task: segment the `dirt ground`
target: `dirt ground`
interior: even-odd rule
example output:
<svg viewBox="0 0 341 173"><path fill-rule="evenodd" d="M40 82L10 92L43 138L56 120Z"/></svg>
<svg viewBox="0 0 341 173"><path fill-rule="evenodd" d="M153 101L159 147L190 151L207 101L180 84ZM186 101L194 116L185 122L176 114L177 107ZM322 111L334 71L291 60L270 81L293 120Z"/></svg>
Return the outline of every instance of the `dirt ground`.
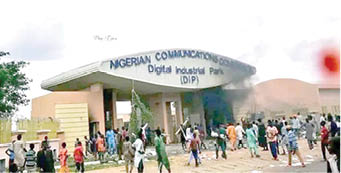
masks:
<svg viewBox="0 0 341 173"><path fill-rule="evenodd" d="M280 170L285 170L287 165L288 155L279 155L279 161L273 161L270 151L263 151L259 147L260 158L251 158L250 154L248 149L242 149L235 151L227 151L227 159L223 160L221 157L217 160L215 160L215 151L203 151L201 155L202 163L199 167L195 167L194 159L189 167L187 165L189 154L180 154L173 156L169 157L170 161L171 169L173 173L195 173L204 172L211 173L234 172L263 172L267 170L276 170L277 167L279 171ZM304 159L307 168L312 167L312 164L322 161L321 151L319 142L312 151L308 149L307 141L302 138L299 142L299 147ZM157 162L154 160L150 160L145 162L144 172L150 173L154 173L158 172L157 167ZM106 172L117 173L125 173L125 166L118 166L120 167L115 167L92 171L88 172L95 172L102 173ZM291 170L296 170L302 169L297 157L295 155L293 158L293 165ZM315 170L318 172L324 172L321 167L321 170ZM164 167L162 172L167 172ZM135 167L133 172L137 172Z"/></svg>

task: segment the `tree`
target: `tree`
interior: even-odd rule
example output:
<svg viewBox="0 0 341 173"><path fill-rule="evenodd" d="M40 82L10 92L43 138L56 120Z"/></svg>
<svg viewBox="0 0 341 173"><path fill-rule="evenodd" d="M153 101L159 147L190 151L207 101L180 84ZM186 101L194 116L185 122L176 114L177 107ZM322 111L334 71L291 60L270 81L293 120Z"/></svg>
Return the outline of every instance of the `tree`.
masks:
<svg viewBox="0 0 341 173"><path fill-rule="evenodd" d="M30 63L23 61L11 61L9 62L1 62L0 65L0 118L8 118L14 115L15 112L18 111L18 106L22 105L26 105L30 102L25 93L29 88L28 84L33 80L27 78L26 74L22 73L22 69ZM0 58L7 55L11 53L7 52L0 51Z"/></svg>
<svg viewBox="0 0 341 173"><path fill-rule="evenodd" d="M154 123L153 118L152 112L150 110L149 106L145 103L144 102L134 90L132 90L132 109L133 109L131 114L129 128L129 132L137 135L140 129L140 126L146 124L144 123L148 123L150 127ZM139 109L139 114L137 110L137 109ZM141 116L140 118L137 116Z"/></svg>

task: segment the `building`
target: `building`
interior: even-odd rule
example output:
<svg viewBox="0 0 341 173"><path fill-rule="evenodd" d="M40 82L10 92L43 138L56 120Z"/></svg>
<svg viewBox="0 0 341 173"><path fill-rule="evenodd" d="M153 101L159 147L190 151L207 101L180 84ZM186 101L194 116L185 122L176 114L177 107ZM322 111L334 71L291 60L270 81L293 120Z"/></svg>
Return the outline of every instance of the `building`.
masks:
<svg viewBox="0 0 341 173"><path fill-rule="evenodd" d="M313 114L330 113L340 115L340 84L334 84L323 85L319 84L313 84L294 79L272 79L274 80L265 81L258 84L247 90L237 90L233 92L236 98L241 98L239 99L234 99L233 106L234 115L239 119L242 117L249 117L253 114L260 112L264 115L266 119L272 119L285 116L287 117L299 112L304 115Z"/></svg>
<svg viewBox="0 0 341 173"><path fill-rule="evenodd" d="M154 117L154 124L149 125L153 128L160 126L169 135L171 140L175 140L174 132L185 119L189 118L191 123L201 124L205 127L210 120L204 118L223 114L222 117L233 122L232 112L224 111L230 105L226 101L222 92L222 86L227 86L241 81L256 73L255 67L227 57L201 50L169 49L141 53L114 58L93 63L62 73L42 82L41 87L52 92L52 93L32 100L32 117L49 117L59 119L66 129L65 136L70 144L77 136L77 132L89 130L91 136L98 131L104 133L106 128L112 127L118 128L120 124L117 117L116 102L131 100L131 94L132 88L148 103ZM86 121L88 126L84 127ZM83 123L75 123L79 121Z"/></svg>

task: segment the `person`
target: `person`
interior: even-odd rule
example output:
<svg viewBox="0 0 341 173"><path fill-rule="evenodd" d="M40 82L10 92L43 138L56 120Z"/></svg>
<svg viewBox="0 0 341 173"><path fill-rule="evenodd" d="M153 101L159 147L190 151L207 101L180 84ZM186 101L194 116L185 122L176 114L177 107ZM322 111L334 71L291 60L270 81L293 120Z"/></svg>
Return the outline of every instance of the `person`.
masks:
<svg viewBox="0 0 341 173"><path fill-rule="evenodd" d="M248 129L246 131L247 141L251 156L252 157L254 157L254 154L256 157L260 157L260 156L258 152L257 145L257 138L255 132L254 132L252 124L248 124Z"/></svg>
<svg viewBox="0 0 341 173"><path fill-rule="evenodd" d="M24 142L20 139L22 139L22 135L20 133L18 136L17 134L17 139L14 143L13 146L13 150L15 155L14 162L17 166L18 167L18 171L22 172L24 169L25 153L26 151Z"/></svg>
<svg viewBox="0 0 341 173"><path fill-rule="evenodd" d="M296 154L300 161L302 165L302 167L305 167L305 165L302 157L300 152L298 148L297 139L297 138L294 131L293 130L290 125L288 127L287 125L288 137L288 166L291 166L292 162L292 155L294 155Z"/></svg>
<svg viewBox="0 0 341 173"><path fill-rule="evenodd" d="M40 172L55 172L54 163L53 153L51 149L50 151L50 146L47 145L47 143L43 141L41 145L42 145L42 149L37 153L37 167L39 168Z"/></svg>
<svg viewBox="0 0 341 173"><path fill-rule="evenodd" d="M226 142L225 144L226 138L226 131L222 124L221 124L219 129L217 138L216 139L216 145L215 143L216 149L216 159L218 159L219 155L219 147L221 148L222 152L222 156L225 160L227 158L226 153Z"/></svg>
<svg viewBox="0 0 341 173"><path fill-rule="evenodd" d="M230 141L231 145L231 151L237 150L236 149L235 145L236 141L236 131L234 126L233 123L229 123L228 127L227 128L227 135Z"/></svg>
<svg viewBox="0 0 341 173"><path fill-rule="evenodd" d="M88 136L84 136L85 144L85 156L87 156L89 152L90 155L91 153L91 145L92 141L91 140L86 137Z"/></svg>
<svg viewBox="0 0 341 173"><path fill-rule="evenodd" d="M329 153L333 156L329 158L327 164L327 172L330 173L339 173L340 171L340 137L339 136L331 138L328 149Z"/></svg>
<svg viewBox="0 0 341 173"><path fill-rule="evenodd" d="M238 145L238 149L243 148L243 142L242 142L244 134L245 134L245 132L243 128L240 124L241 123L237 123L237 125L235 129L237 135Z"/></svg>
<svg viewBox="0 0 341 173"><path fill-rule="evenodd" d="M279 152L279 145L281 141L279 140L281 140L280 135L281 137L281 129L282 125L281 124L283 123L279 123L278 120L275 120L274 123L275 128L276 127L278 132L276 136L277 142L276 140L277 154L281 154Z"/></svg>
<svg viewBox="0 0 341 173"><path fill-rule="evenodd" d="M78 146L78 142L80 142L79 139L80 138L76 138L75 145L74 143L75 148Z"/></svg>
<svg viewBox="0 0 341 173"><path fill-rule="evenodd" d="M125 142L123 144L123 153L125 161L125 163L126 173L131 172L129 173L132 173L133 169L134 157L134 150L133 150L131 142L129 140L129 136L126 136L125 138ZM130 166L130 172L129 170L129 164Z"/></svg>
<svg viewBox="0 0 341 173"><path fill-rule="evenodd" d="M324 116L326 116L324 112L320 118L320 123L323 121L327 122L326 121L326 117Z"/></svg>
<svg viewBox="0 0 341 173"><path fill-rule="evenodd" d="M286 128L288 124L288 122L284 122L284 124L281 128L281 133L280 138L281 136L280 145L282 147L282 151L283 151L282 155L285 155L286 153L287 148L288 150L288 133L286 129Z"/></svg>
<svg viewBox="0 0 341 173"><path fill-rule="evenodd" d="M34 150L34 144L32 143L29 145L30 149L30 150L26 152L25 157L25 162L24 164L28 173L32 172L36 172L36 167L35 169L36 163L36 152Z"/></svg>
<svg viewBox="0 0 341 173"><path fill-rule="evenodd" d="M198 126L199 133L199 137L201 142L200 149L205 148L203 149L207 149L207 147L205 143L204 144L205 137L205 135L206 137L205 132L201 125Z"/></svg>
<svg viewBox="0 0 341 173"><path fill-rule="evenodd" d="M124 141L127 135L128 137L128 131L126 130L124 126L122 126L121 130L122 128L122 137Z"/></svg>
<svg viewBox="0 0 341 173"><path fill-rule="evenodd" d="M165 143L167 143L167 135L164 128L162 130L162 136Z"/></svg>
<svg viewBox="0 0 341 173"><path fill-rule="evenodd" d="M252 124L252 129L253 129L257 138L258 138L258 125L254 120Z"/></svg>
<svg viewBox="0 0 341 173"><path fill-rule="evenodd" d="M102 135L97 139L96 144L99 157L100 163L104 163L104 155L106 148L105 149L104 139L104 135Z"/></svg>
<svg viewBox="0 0 341 173"><path fill-rule="evenodd" d="M135 165L136 169L137 167L138 173L142 173L144 169L144 153L145 155L144 148L143 137L142 130L140 130L139 134L138 132L138 137L133 144L133 148L135 148L134 167Z"/></svg>
<svg viewBox="0 0 341 173"><path fill-rule="evenodd" d="M48 138L48 136L44 136L44 140L42 141L42 145L49 147L50 145Z"/></svg>
<svg viewBox="0 0 341 173"><path fill-rule="evenodd" d="M115 151L116 147L115 132L110 128L109 128L106 133L106 138L108 146L107 145L108 149L108 153L111 155L113 155Z"/></svg>
<svg viewBox="0 0 341 173"><path fill-rule="evenodd" d="M84 155L82 145L82 144L79 140L77 147L75 149L73 154L76 167L76 172L81 172L83 173L85 171L84 168Z"/></svg>
<svg viewBox="0 0 341 173"><path fill-rule="evenodd" d="M189 145L190 144L191 145L192 139L194 138L198 138L197 139L199 142L200 145L201 141L200 143L199 131L197 130L197 126L195 126L195 130L193 132L193 137L190 141ZM190 152L189 160L188 161L187 165L189 166L193 158L195 158L192 152ZM198 163L201 164L201 160L199 156L198 159ZM198 152L197 155L199 154L199 150L196 151ZM197 146L200 147L200 146L201 145ZM190 146L188 147L189 149L190 147Z"/></svg>
<svg viewBox="0 0 341 173"><path fill-rule="evenodd" d="M14 146L15 140L13 140L9 147L5 152L5 154L9 156L9 172L17 172L18 170L17 165L14 163L15 155L13 148Z"/></svg>
<svg viewBox="0 0 341 173"><path fill-rule="evenodd" d="M340 136L340 115L337 115L336 118L337 131L337 135Z"/></svg>
<svg viewBox="0 0 341 173"><path fill-rule="evenodd" d="M300 137L299 132L300 127L300 123L297 117L299 114L299 112L297 116L295 114L292 121L292 124L293 122L292 128L295 133L295 136L297 136L299 140Z"/></svg>
<svg viewBox="0 0 341 173"><path fill-rule="evenodd" d="M337 125L333 119L332 115L330 114L328 114L327 118L329 123L328 125L328 129L330 133L330 136L333 137L336 135L338 130L337 129Z"/></svg>
<svg viewBox="0 0 341 173"><path fill-rule="evenodd" d="M116 131L116 139L117 149L117 153L120 161L121 159L122 161L122 157L121 157L123 153L122 150L123 145L122 134L119 130L119 128L117 128Z"/></svg>
<svg viewBox="0 0 341 173"><path fill-rule="evenodd" d="M258 141L260 146L263 147L263 151L264 151L268 150L266 137L266 133L265 126L262 122L261 119L258 119Z"/></svg>
<svg viewBox="0 0 341 173"><path fill-rule="evenodd" d="M67 158L69 157L68 152L68 150L66 148L66 144L64 141L62 144L62 148L60 149L58 157L60 162L60 167L61 165L59 172L60 173L68 173L70 172L67 164Z"/></svg>
<svg viewBox="0 0 341 173"><path fill-rule="evenodd" d="M147 144L151 146L153 145L152 136L151 137L152 133L151 135L152 132L150 127L147 127L146 132Z"/></svg>
<svg viewBox="0 0 341 173"><path fill-rule="evenodd" d="M190 123L189 125L186 129L186 140L189 141L193 138L192 130L191 125Z"/></svg>
<svg viewBox="0 0 341 173"><path fill-rule="evenodd" d="M167 155L165 148L165 146L161 135L161 131L160 130L156 130L156 135L154 140L155 148L157 154L157 158L158 164L159 172L162 173L162 167L165 166L169 173L171 172L170 166Z"/></svg>
<svg viewBox="0 0 341 173"><path fill-rule="evenodd" d="M276 143L277 141L277 134L278 132L276 127L274 126L273 125L271 121L268 121L269 124L268 125L267 132L266 130L267 137L269 144L272 156L273 156L273 160L278 160L277 155L277 147Z"/></svg>
<svg viewBox="0 0 341 173"><path fill-rule="evenodd" d="M308 118L307 117L306 121L305 125L304 125L306 129L306 137L310 151L311 150L314 148L313 142L314 138L313 136L314 130L314 125L310 122Z"/></svg>
<svg viewBox="0 0 341 173"><path fill-rule="evenodd" d="M181 132L180 130L180 139L182 146L182 148L185 152L186 150L186 136L183 130L184 130L183 125L180 125L181 130L180 128Z"/></svg>
<svg viewBox="0 0 341 173"><path fill-rule="evenodd" d="M328 142L329 132L325 125L326 125L325 121L323 121L320 123L321 127L321 147L323 158L326 162L327 161L326 156L326 155L325 151L328 145Z"/></svg>
<svg viewBox="0 0 341 173"><path fill-rule="evenodd" d="M195 166L198 167L199 165L198 159L199 161L198 153L200 153L199 148L200 143L199 138L198 139L195 132L193 135L193 139L191 141L190 146L191 152L195 160Z"/></svg>
<svg viewBox="0 0 341 173"><path fill-rule="evenodd" d="M95 159L97 159L97 147L96 143L97 139L97 134L96 134L92 136L91 139L91 151Z"/></svg>

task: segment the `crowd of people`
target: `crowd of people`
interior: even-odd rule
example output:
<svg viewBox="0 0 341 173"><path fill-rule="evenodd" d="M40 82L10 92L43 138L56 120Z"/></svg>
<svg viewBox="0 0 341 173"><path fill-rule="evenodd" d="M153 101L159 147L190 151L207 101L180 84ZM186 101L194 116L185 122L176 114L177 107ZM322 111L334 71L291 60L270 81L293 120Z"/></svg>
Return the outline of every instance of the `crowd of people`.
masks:
<svg viewBox="0 0 341 173"><path fill-rule="evenodd" d="M340 116L335 117L323 114L318 122L314 117L310 116L303 122L298 119L299 113L288 120L284 117L279 120L268 120L266 127L260 118L255 122L246 122L221 124L215 130L211 129L211 137L215 138L216 159L219 159L219 151L221 151L221 155L224 160L228 158L226 151L230 142L229 148L232 152L238 149L248 148L250 153L250 157L261 157L258 147L260 147L264 150L270 150L273 160L278 160L278 155L288 155L288 166L291 166L293 154L297 156L303 167L305 166L303 158L297 141L301 136L306 138L309 149L313 150L317 142L317 134L321 134L321 149L323 158L327 163L329 171L336 170L340 170L340 157L339 153L340 137ZM128 130L123 127L121 129L107 129L105 135L98 132L89 139L84 135L84 148L81 141L77 138L75 142L75 148L73 154L73 158L77 172L84 172L84 159L90 155L104 163L110 156L117 155L119 160L124 159L125 163L126 172L132 172L135 167L139 173L144 171L144 163L146 144L153 144L157 155L158 169L161 173L164 166L171 173L170 165L165 147L166 140L165 135L159 128L153 131L145 124L139 130L137 134L128 134ZM25 144L22 140L22 136L18 135L6 152L9 156L9 168L10 172L23 172L24 169L28 172L55 172L54 162L59 160L60 164L59 172L70 172L67 161L69 157L67 146L65 142L61 145L58 155L51 148L47 137L42 141L40 150L36 153L34 144L29 144L29 150L26 150ZM183 149L189 153L188 162L185 164L189 166L194 158L196 168L202 163L200 156L202 150L207 148L204 142L206 135L201 125L195 123L193 128L190 123L188 126L180 125L180 137ZM326 149L332 157L327 160L326 153ZM154 140L150 139L153 132L155 135Z"/></svg>
<svg viewBox="0 0 341 173"><path fill-rule="evenodd" d="M306 137L308 148L312 151L317 143L317 134L321 134L321 149L324 161L327 161L326 154L326 148L333 157L328 160L328 169L335 168L339 169L340 162L339 151L340 122L340 118L339 114L334 117L329 113L327 117L324 113L320 119L320 123L312 116L308 116L303 123L299 118L301 113L296 113L298 114L293 116L286 120L284 116L282 119L274 120L268 120L266 127L260 118L255 122L243 122L242 125L239 123L220 124L219 127L211 131L211 136L216 138L216 160L219 156L219 150L221 150L223 159L227 159L226 151L228 141L230 144L230 150L234 151L237 149L249 147L251 157L260 157L258 150L258 146L264 149L263 151L271 150L270 151L273 160L278 160L278 155L288 155L288 166L291 166L292 162L292 156L296 155L304 168L305 166L304 161L298 145L297 140L302 137ZM334 166L330 166L332 162Z"/></svg>

